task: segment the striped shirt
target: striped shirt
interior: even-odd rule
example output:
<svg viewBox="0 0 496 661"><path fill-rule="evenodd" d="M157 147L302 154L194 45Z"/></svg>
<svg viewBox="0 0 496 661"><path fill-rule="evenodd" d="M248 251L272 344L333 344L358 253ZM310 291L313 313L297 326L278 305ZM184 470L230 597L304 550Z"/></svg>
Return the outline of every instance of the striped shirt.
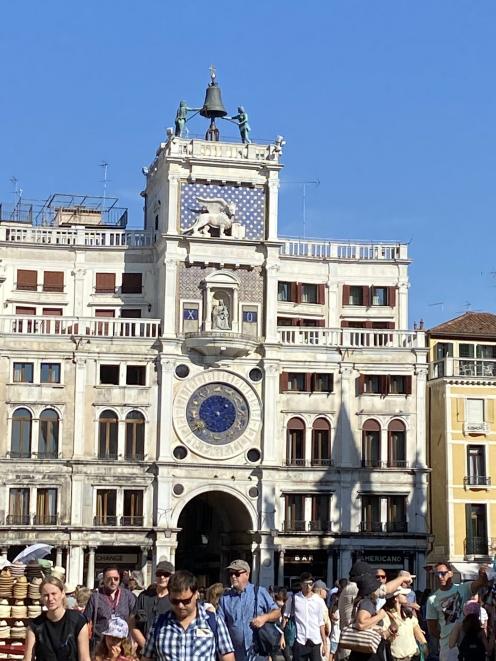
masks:
<svg viewBox="0 0 496 661"><path fill-rule="evenodd" d="M160 628L155 632L157 619L150 630L143 652L143 656L161 661L216 661L217 654L224 655L230 653L234 650L227 628L222 618L216 615L217 629L215 636L209 624L207 613L203 605L197 603L197 617L191 622L186 630L181 626L172 610L165 614L161 620Z"/></svg>

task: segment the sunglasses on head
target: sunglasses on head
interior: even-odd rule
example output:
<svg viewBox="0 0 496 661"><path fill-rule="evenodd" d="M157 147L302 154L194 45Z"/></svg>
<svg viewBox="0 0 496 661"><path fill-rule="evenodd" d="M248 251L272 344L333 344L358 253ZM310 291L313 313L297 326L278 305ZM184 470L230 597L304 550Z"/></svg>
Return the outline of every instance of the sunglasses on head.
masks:
<svg viewBox="0 0 496 661"><path fill-rule="evenodd" d="M171 575L171 573L169 572L157 571L156 573L156 577L170 577Z"/></svg>
<svg viewBox="0 0 496 661"><path fill-rule="evenodd" d="M237 577L241 576L241 575L246 573L246 571L242 570L240 571L229 571L229 576L233 576Z"/></svg>
<svg viewBox="0 0 496 661"><path fill-rule="evenodd" d="M193 599L195 595L196 594L193 594L188 598L179 599L175 598L171 598L169 599L171 604L175 606L177 606L181 604L185 606L190 604Z"/></svg>

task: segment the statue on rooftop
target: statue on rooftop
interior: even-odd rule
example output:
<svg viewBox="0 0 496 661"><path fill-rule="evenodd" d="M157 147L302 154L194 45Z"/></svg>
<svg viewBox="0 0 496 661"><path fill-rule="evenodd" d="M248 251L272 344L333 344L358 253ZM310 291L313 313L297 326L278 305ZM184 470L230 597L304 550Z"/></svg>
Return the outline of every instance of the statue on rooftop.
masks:
<svg viewBox="0 0 496 661"><path fill-rule="evenodd" d="M183 137L183 130L188 118L188 112L197 112L201 109L197 108L188 108L185 100L181 100L176 114L175 125L175 136L179 137Z"/></svg>
<svg viewBox="0 0 496 661"><path fill-rule="evenodd" d="M250 144L249 133L251 129L248 122L248 115L242 105L238 109L238 114L229 118L232 120L237 120L240 133L241 139L244 144Z"/></svg>

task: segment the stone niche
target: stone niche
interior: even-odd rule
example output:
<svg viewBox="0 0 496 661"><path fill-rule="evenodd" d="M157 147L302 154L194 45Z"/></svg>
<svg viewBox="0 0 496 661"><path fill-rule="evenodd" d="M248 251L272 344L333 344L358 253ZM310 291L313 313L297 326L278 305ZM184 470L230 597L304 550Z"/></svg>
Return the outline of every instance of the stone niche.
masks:
<svg viewBox="0 0 496 661"><path fill-rule="evenodd" d="M239 320L238 316L239 300L239 288L240 284L238 279L233 273L226 271L216 271L205 277L201 284L203 300L203 330L207 331L222 332L239 332Z"/></svg>

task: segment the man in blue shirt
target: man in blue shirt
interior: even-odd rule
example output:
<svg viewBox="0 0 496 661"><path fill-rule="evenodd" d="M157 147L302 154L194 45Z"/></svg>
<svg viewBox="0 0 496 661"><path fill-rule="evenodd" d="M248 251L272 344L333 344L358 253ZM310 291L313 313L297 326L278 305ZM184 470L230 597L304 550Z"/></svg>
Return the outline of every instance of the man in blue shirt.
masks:
<svg viewBox="0 0 496 661"><path fill-rule="evenodd" d="M231 588L221 599L219 605L219 614L224 618L233 643L236 661L261 661L267 657L258 656L253 650L253 629L262 627L265 623L278 621L282 612L264 587L256 587L249 582L250 572L250 566L246 561L238 559L231 562L227 569L230 578Z"/></svg>

